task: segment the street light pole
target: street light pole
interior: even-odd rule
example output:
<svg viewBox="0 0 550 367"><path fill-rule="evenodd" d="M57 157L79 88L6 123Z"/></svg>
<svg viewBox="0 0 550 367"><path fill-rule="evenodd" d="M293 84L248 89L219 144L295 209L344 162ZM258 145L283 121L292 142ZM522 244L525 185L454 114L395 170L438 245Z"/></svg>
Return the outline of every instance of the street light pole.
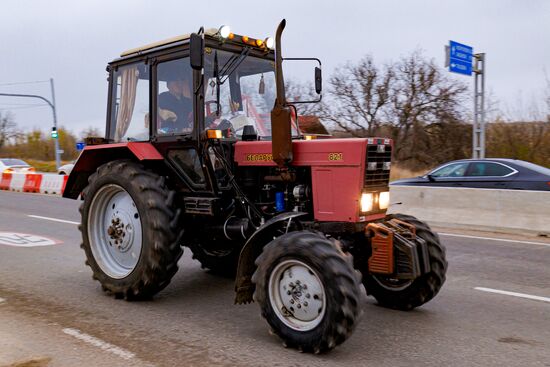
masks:
<svg viewBox="0 0 550 367"><path fill-rule="evenodd" d="M55 100L53 83L53 79L50 79L52 94L53 99L53 103L44 97L40 96L41 95L22 94L4 93L0 93L0 96L14 97L31 98L36 98L41 100L45 102L52 108L53 116L53 126L57 129L57 117L56 113ZM60 166L59 147L58 139L56 137L55 142L55 149L56 165L56 169L59 169Z"/></svg>
<svg viewBox="0 0 550 367"><path fill-rule="evenodd" d="M52 105L51 103L53 114L53 126L56 131L57 131L57 121L56 108L55 97L54 82L53 78L50 78L51 91L52 99ZM58 137L54 139L55 150L56 168L59 171L60 163L59 139L59 135Z"/></svg>

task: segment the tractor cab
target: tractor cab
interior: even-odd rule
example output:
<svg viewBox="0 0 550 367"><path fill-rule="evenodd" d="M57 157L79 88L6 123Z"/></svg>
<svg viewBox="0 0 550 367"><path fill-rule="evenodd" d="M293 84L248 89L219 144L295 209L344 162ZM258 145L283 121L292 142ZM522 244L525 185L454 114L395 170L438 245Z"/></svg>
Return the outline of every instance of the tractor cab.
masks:
<svg viewBox="0 0 550 367"><path fill-rule="evenodd" d="M216 176L216 164L213 154L204 154L205 142L210 138L221 139L220 144L229 147L238 141L272 141L271 111L277 99L277 87L274 42L272 38L258 39L231 33L226 25L218 29L201 30L200 35L185 35L123 52L120 57L109 64L109 99L105 142L112 143L151 142L160 153L179 174L184 182L177 184L184 190L207 193L219 190L221 185ZM290 139L300 139L301 135L296 122L298 117L293 113L290 117ZM193 65L193 60L198 60L201 65Z"/></svg>
<svg viewBox="0 0 550 367"><path fill-rule="evenodd" d="M241 140L246 126L245 140L255 134L257 140L270 140L272 135L270 114L277 96L275 70L275 62L272 39L255 39L230 33L224 39L221 30L210 29L203 33L204 47L201 51L203 65L201 70L193 70L190 59L190 34L127 51L118 59L109 64L109 108L107 122L107 138L109 142L189 140L195 137L198 142L201 133L208 129L222 130L222 138ZM296 138L301 136L293 116L292 136Z"/></svg>

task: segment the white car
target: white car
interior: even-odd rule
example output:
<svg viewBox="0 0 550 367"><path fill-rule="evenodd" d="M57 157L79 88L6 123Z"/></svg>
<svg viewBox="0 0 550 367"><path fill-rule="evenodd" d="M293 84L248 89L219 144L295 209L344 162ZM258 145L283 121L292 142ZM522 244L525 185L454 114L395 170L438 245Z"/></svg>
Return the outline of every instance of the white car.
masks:
<svg viewBox="0 0 550 367"><path fill-rule="evenodd" d="M74 166L74 160L73 162L63 165L58 169L58 174L63 175L69 175L71 172Z"/></svg>
<svg viewBox="0 0 550 367"><path fill-rule="evenodd" d="M34 172L35 168L31 166L27 163L22 160L13 158L0 158L0 173L21 173Z"/></svg>

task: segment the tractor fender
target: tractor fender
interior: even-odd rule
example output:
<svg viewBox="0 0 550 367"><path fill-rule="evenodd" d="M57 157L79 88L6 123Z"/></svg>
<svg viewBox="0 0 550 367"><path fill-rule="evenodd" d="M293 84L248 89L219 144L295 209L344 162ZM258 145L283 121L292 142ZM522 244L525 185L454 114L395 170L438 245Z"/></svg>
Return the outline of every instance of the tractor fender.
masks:
<svg viewBox="0 0 550 367"><path fill-rule="evenodd" d="M142 162L145 161L162 161L164 158L152 144L148 142L124 142L126 143L104 144L86 146L78 158L69 176L65 189L63 193L63 197L68 198L77 199L82 191L87 186L89 176L100 166L110 161L122 159L129 159Z"/></svg>
<svg viewBox="0 0 550 367"><path fill-rule="evenodd" d="M239 304L251 302L254 290L254 285L251 280L253 274L256 269L255 260L261 254L263 247L273 240L274 231L278 229L286 222L290 225L293 219L308 214L303 212L285 212L275 216L267 221L257 229L247 241L240 252L235 283L235 288L236 294L235 303Z"/></svg>

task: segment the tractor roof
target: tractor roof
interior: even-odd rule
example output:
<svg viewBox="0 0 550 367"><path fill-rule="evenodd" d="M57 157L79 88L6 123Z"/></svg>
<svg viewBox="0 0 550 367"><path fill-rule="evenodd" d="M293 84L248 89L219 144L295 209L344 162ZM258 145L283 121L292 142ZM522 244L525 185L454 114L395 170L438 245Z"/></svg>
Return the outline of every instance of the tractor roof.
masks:
<svg viewBox="0 0 550 367"><path fill-rule="evenodd" d="M138 54L155 49L156 48L168 45L174 43L184 41L190 38L190 34L185 34L183 35L177 36L145 45L143 46L130 49L121 53L121 57L125 57L134 54ZM219 31L214 28L209 29L205 30L205 36L213 36Z"/></svg>
<svg viewBox="0 0 550 367"><path fill-rule="evenodd" d="M221 43L226 43L226 42L241 46L245 45L254 49L267 53L273 52L273 39L269 37L264 40L254 38L243 35L240 35L229 33L226 38L220 38L220 29L211 28L204 31L205 37L214 39ZM128 50L121 54L121 58L125 59L125 58L151 52L162 48L180 45L190 39L191 33L182 35L159 41L139 47Z"/></svg>

